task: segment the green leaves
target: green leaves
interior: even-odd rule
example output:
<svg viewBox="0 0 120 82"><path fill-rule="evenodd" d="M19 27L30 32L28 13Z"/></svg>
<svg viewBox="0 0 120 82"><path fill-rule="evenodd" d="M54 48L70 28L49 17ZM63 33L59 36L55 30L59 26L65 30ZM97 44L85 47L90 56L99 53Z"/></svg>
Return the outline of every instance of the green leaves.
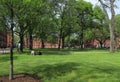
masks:
<svg viewBox="0 0 120 82"><path fill-rule="evenodd" d="M93 11L93 18L98 19L100 20L105 19L105 14L99 6L96 6Z"/></svg>
<svg viewBox="0 0 120 82"><path fill-rule="evenodd" d="M24 4L25 3L31 2L31 0L23 0Z"/></svg>
<svg viewBox="0 0 120 82"><path fill-rule="evenodd" d="M120 14L119 14L115 16L115 34L118 38L120 35L120 31L119 33L120 29Z"/></svg>

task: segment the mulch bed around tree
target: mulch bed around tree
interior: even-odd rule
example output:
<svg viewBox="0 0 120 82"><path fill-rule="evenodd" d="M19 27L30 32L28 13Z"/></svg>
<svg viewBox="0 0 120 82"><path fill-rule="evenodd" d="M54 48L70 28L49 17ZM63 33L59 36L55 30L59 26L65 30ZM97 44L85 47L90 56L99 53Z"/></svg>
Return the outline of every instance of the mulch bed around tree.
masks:
<svg viewBox="0 0 120 82"><path fill-rule="evenodd" d="M18 75L14 75L14 79L11 81L9 80L9 76L0 77L0 82L43 82L41 80L37 78L27 74L16 74Z"/></svg>

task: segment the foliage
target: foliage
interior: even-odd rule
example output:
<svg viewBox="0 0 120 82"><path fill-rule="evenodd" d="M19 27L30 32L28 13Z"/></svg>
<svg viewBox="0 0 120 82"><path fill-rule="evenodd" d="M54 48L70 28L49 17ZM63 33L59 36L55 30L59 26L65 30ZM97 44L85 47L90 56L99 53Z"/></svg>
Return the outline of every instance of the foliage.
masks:
<svg viewBox="0 0 120 82"><path fill-rule="evenodd" d="M116 0L105 0L104 2L103 0L99 0L100 3L100 2L104 11L105 14L106 14L106 17L105 18L106 18L106 23L107 23L107 25L109 26L109 31L110 31L110 52L113 53L115 52L116 42L115 42L115 32L114 32L115 31L115 9L114 9L114 5ZM110 10L110 13L111 13L111 19L109 18L109 14L108 14L109 13L108 10ZM106 4L106 3L108 3ZM111 20L111 21L110 21Z"/></svg>
<svg viewBox="0 0 120 82"><path fill-rule="evenodd" d="M93 33L93 37L92 35L93 39L96 39L99 43L101 46L100 46L102 49L102 45L106 42L105 41L109 39L110 35L109 37L109 29L105 27L107 27L107 24L105 20L105 15L102 9L98 6L96 6L93 11L93 25L94 29L93 27L94 31L92 31Z"/></svg>
<svg viewBox="0 0 120 82"><path fill-rule="evenodd" d="M13 6L14 2L16 2L16 0L14 1L10 0L11 1L7 0L6 1L2 0L0 1L1 11L3 12L0 16L0 18L3 18L3 20L0 20L5 22L2 22L2 25L5 25L5 27L9 28L11 34L10 37L11 37L10 42L11 46L10 44L10 66L9 71L10 69L9 74L9 80L12 80L13 78L13 53L14 39L14 31L13 33L14 26L15 22L14 24L15 18L14 12L15 14L14 9L14 4Z"/></svg>
<svg viewBox="0 0 120 82"><path fill-rule="evenodd" d="M116 37L119 37L120 33L119 31L120 29L119 27L120 23L120 15L116 15L115 18L115 33Z"/></svg>
<svg viewBox="0 0 120 82"><path fill-rule="evenodd" d="M62 48L67 45L68 48L72 42L69 41L74 41L78 43L77 46L79 46L84 49L84 45L86 41L94 39L97 39L99 42L103 40L109 39L110 36L107 28L105 27L109 27L108 22L110 22L110 20L108 21L106 21L106 17L108 18L108 14L107 17L106 14L99 6L92 7L94 6L89 2L87 2L83 0L14 0L13 2L14 18L13 16L14 26L14 30L15 32L19 37L21 45L21 51L23 51L24 42L23 41L25 35L28 39L29 37L28 44L31 51L32 49L32 41L34 37L33 36L37 37L38 39L42 41L42 47L44 47L44 43L47 42L56 43L60 46L58 47L59 49L62 45ZM1 27L0 28L2 29L7 26L8 28L10 27L9 22L11 22L10 17L10 10L6 8L10 8L8 3L10 3L10 1L9 0L3 1L5 0L1 0L0 3L0 23ZM108 4L106 4L106 6L111 6ZM115 34L118 36L119 34L120 33ZM73 34L75 38L70 38L73 37ZM3 3L3 2L5 2L4 6ZM104 0L100 0L98 1L102 1ZM110 1L105 1L108 2Z"/></svg>
<svg viewBox="0 0 120 82"><path fill-rule="evenodd" d="M78 40L80 48L84 49L82 48L84 48L84 44L85 40L84 31L89 27L90 27L92 20L91 21L92 17L91 19L92 13L92 4L88 2L86 2L82 0L78 0L77 5L76 3L77 17L77 22L79 26L78 26L76 30L76 34L78 35Z"/></svg>

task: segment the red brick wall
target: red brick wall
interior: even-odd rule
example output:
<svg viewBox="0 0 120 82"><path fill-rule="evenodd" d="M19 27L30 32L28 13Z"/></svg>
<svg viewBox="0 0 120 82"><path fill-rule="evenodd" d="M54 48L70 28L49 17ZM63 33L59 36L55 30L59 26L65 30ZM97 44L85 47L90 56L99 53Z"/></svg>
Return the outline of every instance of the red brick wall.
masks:
<svg viewBox="0 0 120 82"><path fill-rule="evenodd" d="M7 36L7 47L10 47L10 41L11 37L10 39L10 33L8 31Z"/></svg>
<svg viewBox="0 0 120 82"><path fill-rule="evenodd" d="M42 47L42 43L40 39L34 38L33 39L33 48L41 48ZM44 44L45 48L58 48L58 44L54 44L46 42ZM28 47L29 42L27 38L25 36L24 41L24 46L27 47Z"/></svg>
<svg viewBox="0 0 120 82"><path fill-rule="evenodd" d="M7 46L7 33L4 31L0 31L0 48L6 48Z"/></svg>

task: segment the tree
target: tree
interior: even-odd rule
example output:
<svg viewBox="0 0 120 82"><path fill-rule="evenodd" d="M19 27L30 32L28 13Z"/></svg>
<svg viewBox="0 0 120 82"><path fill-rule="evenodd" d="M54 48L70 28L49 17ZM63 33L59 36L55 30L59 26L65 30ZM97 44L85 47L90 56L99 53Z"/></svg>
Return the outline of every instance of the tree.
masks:
<svg viewBox="0 0 120 82"><path fill-rule="evenodd" d="M48 36L50 36L54 28L54 25L52 21L53 20L52 15L52 13L50 7L49 2L43 0L43 1L38 3L37 1L38 6L37 4L35 12L36 12L36 21L35 19L36 23L34 24L36 27L34 31L34 35L41 40L42 44L42 48L46 47L44 45L44 44L47 40Z"/></svg>
<svg viewBox="0 0 120 82"><path fill-rule="evenodd" d="M104 47L102 46L107 39L109 39L109 33L107 28L105 27L107 26L106 23L105 19L105 15L101 8L98 6L96 6L93 11L93 17L94 23L93 21L94 25L93 26L95 30L95 32L93 32L95 39L99 42L100 46L100 48Z"/></svg>
<svg viewBox="0 0 120 82"><path fill-rule="evenodd" d="M10 67L9 80L12 80L13 78L13 52L14 38L14 31L13 33L14 25L14 14L15 16L14 12L15 14L14 9L14 5L15 1L11 0L1 0L0 2L1 10L0 11L2 12L0 16L2 19L3 17L2 21L5 20L5 21L1 23L5 23L4 24L8 29L9 27L9 29L11 33L11 38L10 51Z"/></svg>
<svg viewBox="0 0 120 82"><path fill-rule="evenodd" d="M69 45L68 46L69 47L70 47L69 44L70 44L70 37L72 34L74 30L74 26L75 27L77 23L76 24L77 21L76 8L75 9L76 5L76 1L74 0L69 1L67 2L64 10L62 14L63 16L63 25L62 38L61 37L62 41L62 47L63 49L65 45ZM68 38L67 42L65 42L65 39L67 36ZM66 43L67 44L65 44L65 43Z"/></svg>
<svg viewBox="0 0 120 82"><path fill-rule="evenodd" d="M53 6L55 14L56 18L57 16L56 26L57 24L58 34L58 49L60 49L60 46L63 44L61 44L64 38L63 30L64 26L63 28L64 23L63 25L64 21L63 22L64 18L65 14L64 16L65 13L64 12L66 6L67 0L59 0L53 1L55 0L51 1L54 3Z"/></svg>
<svg viewBox="0 0 120 82"><path fill-rule="evenodd" d="M110 35L110 52L113 53L114 53L115 49L115 43L116 45L115 40L115 36L114 29L115 31L114 25L115 27L115 21L114 16L115 18L114 4L115 0L106 0L102 1L104 0L99 0L99 1L101 4L104 11L106 15L106 21L109 27ZM109 16L108 15L107 9L110 9L111 15L111 22ZM107 3L109 4L106 4Z"/></svg>
<svg viewBox="0 0 120 82"><path fill-rule="evenodd" d="M120 48L120 38L119 40L120 36L120 31L119 33L120 29L119 27L120 23L120 14L119 14L115 16L115 34L116 46L117 44L116 48Z"/></svg>
<svg viewBox="0 0 120 82"><path fill-rule="evenodd" d="M120 31L119 33L120 27L119 29L120 21L120 14L119 14L115 16L115 36L118 37L120 36Z"/></svg>
<svg viewBox="0 0 120 82"><path fill-rule="evenodd" d="M75 9L76 1L74 0L55 0L57 1L52 0L51 3L52 5L53 3L52 8L54 13L54 17L55 17L54 21L56 24L57 30L58 34L57 32L58 36L58 49L62 48L60 47L64 48L65 44L65 37L70 36L72 31L72 29L76 22L74 21L76 20L75 16L76 18L75 14L76 10Z"/></svg>
<svg viewBox="0 0 120 82"><path fill-rule="evenodd" d="M23 52L24 40L24 36L26 32L28 26L30 26L27 22L29 21L26 19L32 20L34 19L30 19L29 16L30 14L29 13L33 14L32 13L31 11L28 11L32 8L30 4L31 1L28 2L27 0L27 2L23 0L24 1L20 1L20 0L15 3L18 3L21 5L16 5L15 8L15 12L16 10L15 15L16 21L15 19L16 26L14 30L17 35L18 33L20 46L19 52L23 53L21 52Z"/></svg>
<svg viewBox="0 0 120 82"><path fill-rule="evenodd" d="M84 47L84 32L87 27L89 27L90 24L92 20L91 21L92 9L92 4L88 2L86 2L82 0L78 0L76 9L77 11L77 18L78 18L77 22L79 26L79 29L76 30L78 31L77 34L79 37L79 44L81 49L85 48ZM83 6L83 4L84 4L84 5Z"/></svg>

